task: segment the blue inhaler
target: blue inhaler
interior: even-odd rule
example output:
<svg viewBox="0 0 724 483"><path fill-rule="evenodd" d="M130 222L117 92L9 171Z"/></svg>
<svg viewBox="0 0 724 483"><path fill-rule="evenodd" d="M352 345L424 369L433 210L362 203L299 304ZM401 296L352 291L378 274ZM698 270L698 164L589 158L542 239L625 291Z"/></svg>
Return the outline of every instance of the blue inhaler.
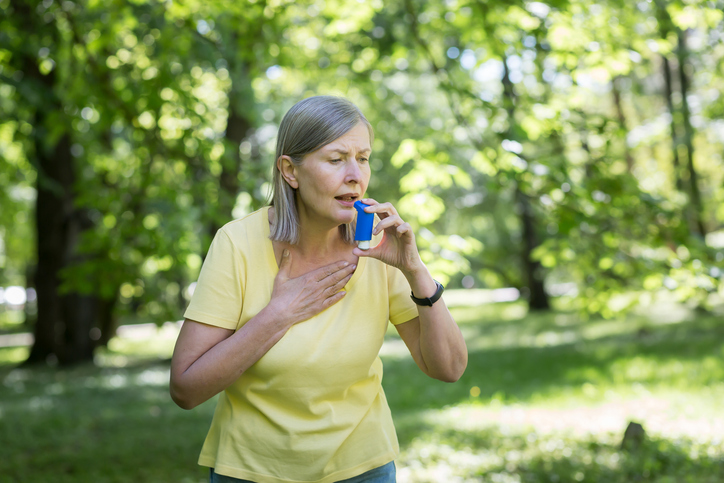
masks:
<svg viewBox="0 0 724 483"><path fill-rule="evenodd" d="M370 243L372 236L372 232L374 220L374 213L365 213L364 209L368 206L360 201L356 201L353 206L357 211L357 218L355 235L355 239L358 243L358 249L367 250L370 248Z"/></svg>

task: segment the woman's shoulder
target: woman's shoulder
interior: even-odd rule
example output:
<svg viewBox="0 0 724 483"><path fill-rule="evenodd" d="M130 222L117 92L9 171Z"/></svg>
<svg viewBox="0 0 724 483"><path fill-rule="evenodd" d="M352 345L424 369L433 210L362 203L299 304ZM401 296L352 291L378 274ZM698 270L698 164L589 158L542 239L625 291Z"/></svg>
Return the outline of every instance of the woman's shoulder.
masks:
<svg viewBox="0 0 724 483"><path fill-rule="evenodd" d="M255 229L259 226L261 226L263 220L267 220L268 224L268 216L269 206L264 207L238 218L228 222L220 228L227 233L242 230L246 230L250 228Z"/></svg>
<svg viewBox="0 0 724 483"><path fill-rule="evenodd" d="M267 206L239 218L231 221L222 226L219 230L229 237L232 241L251 240L268 238L269 233L268 224L268 213L269 207Z"/></svg>

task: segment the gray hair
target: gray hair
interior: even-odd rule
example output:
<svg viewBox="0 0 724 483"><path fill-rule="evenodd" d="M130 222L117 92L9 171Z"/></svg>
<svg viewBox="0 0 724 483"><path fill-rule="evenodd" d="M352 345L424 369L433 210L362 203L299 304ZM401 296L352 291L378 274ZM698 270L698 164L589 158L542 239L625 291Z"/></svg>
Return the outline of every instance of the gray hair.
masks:
<svg viewBox="0 0 724 483"><path fill-rule="evenodd" d="M333 96L315 96L303 100L294 105L285 115L280 124L278 132L276 154L273 170L273 187L271 205L274 209L274 220L271 229L270 240L295 244L299 242L299 219L295 197L295 189L288 184L282 175L278 165L280 156L289 156L294 165L300 165L304 157L341 137L362 121L367 127L370 135L370 143L375 137L369 122L358 108L347 99ZM354 240L354 228L352 224L345 224L343 232L345 242L352 244Z"/></svg>

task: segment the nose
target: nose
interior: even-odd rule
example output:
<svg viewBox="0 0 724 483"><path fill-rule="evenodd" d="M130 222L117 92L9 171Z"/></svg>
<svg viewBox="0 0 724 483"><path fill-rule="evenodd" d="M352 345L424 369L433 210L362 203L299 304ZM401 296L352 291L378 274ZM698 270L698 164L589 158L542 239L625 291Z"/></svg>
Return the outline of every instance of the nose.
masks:
<svg viewBox="0 0 724 483"><path fill-rule="evenodd" d="M347 167L345 179L345 183L359 183L362 177L362 172L356 159L352 158L347 164Z"/></svg>

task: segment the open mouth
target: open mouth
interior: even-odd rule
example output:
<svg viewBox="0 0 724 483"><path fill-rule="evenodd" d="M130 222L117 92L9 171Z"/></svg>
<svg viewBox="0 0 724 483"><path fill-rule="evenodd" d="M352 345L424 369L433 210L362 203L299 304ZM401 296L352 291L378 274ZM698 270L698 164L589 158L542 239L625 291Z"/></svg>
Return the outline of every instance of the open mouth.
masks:
<svg viewBox="0 0 724 483"><path fill-rule="evenodd" d="M359 196L355 195L346 195L342 196L338 196L334 198L336 199L343 202L353 202L357 200Z"/></svg>

